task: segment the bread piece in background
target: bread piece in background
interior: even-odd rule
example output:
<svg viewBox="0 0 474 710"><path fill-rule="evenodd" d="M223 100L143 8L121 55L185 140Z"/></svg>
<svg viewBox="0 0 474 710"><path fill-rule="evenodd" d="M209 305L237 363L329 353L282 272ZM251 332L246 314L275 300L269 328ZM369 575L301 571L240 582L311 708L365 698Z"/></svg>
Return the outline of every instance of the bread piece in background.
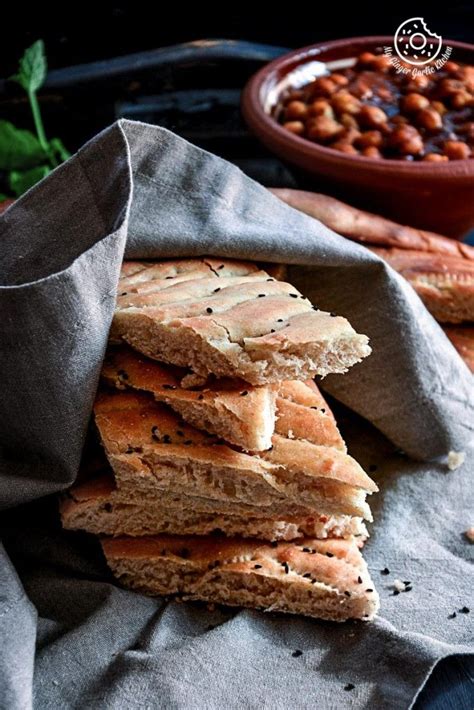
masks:
<svg viewBox="0 0 474 710"><path fill-rule="evenodd" d="M280 199L296 209L317 219L331 229L341 235L358 242L369 245L420 251L474 260L474 248L470 246L435 233L402 225L375 214L355 208L330 196L317 193L291 189L271 188L270 191Z"/></svg>
<svg viewBox="0 0 474 710"><path fill-rule="evenodd" d="M437 320L443 323L458 323L474 321L474 262L466 259L438 254L397 249L383 249L371 247L371 250L386 261L410 283L423 301L430 312Z"/></svg>
<svg viewBox="0 0 474 710"><path fill-rule="evenodd" d="M164 402L182 416L185 421L247 451L261 451L270 448L275 427L275 414L277 409L276 432L286 434L289 430L294 438L303 438L316 444L321 444L345 450L345 446L330 409L313 381L305 383L294 381L258 387L251 386L241 380L230 379L210 380L203 385L191 389L183 388L181 383L186 374L185 370L156 362L125 346L109 348L102 369L102 379L109 384L120 389L130 388L150 392L157 401Z"/></svg>
<svg viewBox="0 0 474 710"><path fill-rule="evenodd" d="M346 514L371 519L370 509L365 499L367 494L377 491L376 485L353 458L333 447L312 444L306 440L291 439L275 433L272 442L273 448L261 456L245 454L219 442L214 438L182 421L173 411L144 394L128 391L103 392L97 398L94 410L96 422L106 454L114 472L118 488L126 495L159 495L162 491L203 497L236 504L267 506L285 504L303 506L320 514Z"/></svg>
<svg viewBox="0 0 474 710"><path fill-rule="evenodd" d="M252 537L264 540L292 540L296 538L309 537L324 539L329 537L344 538L355 536L363 542L369 534L361 518L344 515L315 515L313 511L292 509L288 506L277 515L270 510L260 509L256 506L219 505L217 501L191 496L161 494L158 498L122 496L116 486L110 472L73 488L63 498L60 505L63 527L67 529L80 530L99 535L126 536L143 536L159 534L193 535L224 534L229 536Z"/></svg>
<svg viewBox="0 0 474 710"><path fill-rule="evenodd" d="M259 541L209 537L174 537L162 535L148 538L114 538L102 540L102 546L109 567L123 586L151 595L178 594L184 598L224 604L292 613L341 622L350 619L371 620L379 608L379 598L357 545L353 540L322 540L305 539L297 543L282 542L273 545Z"/></svg>
<svg viewBox="0 0 474 710"><path fill-rule="evenodd" d="M276 280L253 265L225 260L196 260L195 279L188 259L184 271L180 260L157 263L130 274L134 264L127 261L126 272L120 280L117 304L111 334L114 342L121 338L137 350L154 359L187 368L203 377L209 376L241 378L256 386L291 379L307 379L317 374L341 373L371 353L367 337L356 333L346 319L317 310L290 284Z"/></svg>
<svg viewBox="0 0 474 710"><path fill-rule="evenodd" d="M462 327L458 326L445 326L442 328L458 352L472 372L474 373L474 325Z"/></svg>
<svg viewBox="0 0 474 710"><path fill-rule="evenodd" d="M313 217L343 236L366 245L409 281L434 317L440 322L455 323L474 321L474 248L470 246L437 234L401 225L372 213L357 209L331 197L316 193L287 189L272 189L273 194L295 208Z"/></svg>

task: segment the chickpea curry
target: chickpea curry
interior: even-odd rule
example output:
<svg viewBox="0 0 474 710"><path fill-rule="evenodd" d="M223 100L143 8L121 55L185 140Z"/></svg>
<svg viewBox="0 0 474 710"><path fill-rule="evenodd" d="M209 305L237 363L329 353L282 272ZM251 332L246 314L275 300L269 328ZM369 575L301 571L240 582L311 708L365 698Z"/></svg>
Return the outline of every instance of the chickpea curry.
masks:
<svg viewBox="0 0 474 710"><path fill-rule="evenodd" d="M290 89L283 94L273 112L274 117L288 131L316 143L348 154L359 155L374 159L442 162L474 157L474 67L449 61L439 70L429 75L421 74L416 75L397 73L386 55L364 52L358 57L354 66L318 78L300 89Z"/></svg>

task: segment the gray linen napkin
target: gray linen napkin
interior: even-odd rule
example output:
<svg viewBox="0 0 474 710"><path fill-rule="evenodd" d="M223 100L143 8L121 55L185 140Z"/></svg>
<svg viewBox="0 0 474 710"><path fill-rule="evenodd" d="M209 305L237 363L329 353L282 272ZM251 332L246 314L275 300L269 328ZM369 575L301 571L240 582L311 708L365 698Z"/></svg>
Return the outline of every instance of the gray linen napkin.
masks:
<svg viewBox="0 0 474 710"><path fill-rule="evenodd" d="M347 316L356 329L369 335L374 353L344 376L328 376L322 386L361 417L350 417L346 434L353 454L366 466L376 466L381 492L374 500L376 523L365 554L382 598L381 616L372 624L335 624L249 611L207 610L199 605L167 603L121 590L112 583L95 539L59 530L55 505L49 498L3 514L3 528L7 553L2 552L0 578L0 701L10 710L34 706L44 708L265 708L354 707L401 708L410 706L437 660L453 653L472 653L474 612L447 616L467 604L473 590L472 549L461 533L472 523L473 392L471 375L410 287L375 256L285 205L230 164L196 148L166 130L123 120L103 132L0 217L0 362L3 382L0 403L0 505L7 509L67 488L76 476L113 311L117 278L123 257L140 258L212 255L291 263L290 278L315 304ZM466 451L465 465L450 473L443 462L449 450ZM389 586L396 577L411 582L412 591L394 596Z"/></svg>

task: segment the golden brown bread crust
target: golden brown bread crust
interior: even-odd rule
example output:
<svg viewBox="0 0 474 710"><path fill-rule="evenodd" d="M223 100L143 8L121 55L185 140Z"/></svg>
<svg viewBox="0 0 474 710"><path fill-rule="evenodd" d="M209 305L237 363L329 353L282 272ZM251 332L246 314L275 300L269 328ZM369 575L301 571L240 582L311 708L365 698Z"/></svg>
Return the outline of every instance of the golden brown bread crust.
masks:
<svg viewBox="0 0 474 710"><path fill-rule="evenodd" d="M445 326L442 328L458 352L472 372L474 372L474 326L457 327L455 326Z"/></svg>
<svg viewBox="0 0 474 710"><path fill-rule="evenodd" d="M146 355L161 361L192 369L197 374L206 376L212 373L219 377L240 377L255 385L290 379L306 379L310 376L344 371L370 353L367 337L356 333L344 318L314 310L310 303L291 285L273 278L253 265L225 260L213 262L212 270L208 268L211 259L195 260L196 272L192 271L192 260L158 263L127 275L132 266L127 265L127 274L120 280L118 301L111 336L114 341L121 338Z"/></svg>
<svg viewBox="0 0 474 710"><path fill-rule="evenodd" d="M465 258L435 254L412 250L408 251L397 249L385 249L371 248L371 250L386 261L405 278L409 281L434 317L441 322L459 323L474 320L474 262Z"/></svg>
<svg viewBox="0 0 474 710"><path fill-rule="evenodd" d="M365 563L355 542L351 540L325 540L305 539L297 544L285 542L272 545L252 540L204 537L170 536L161 535L150 538L120 538L103 540L102 545L108 564L123 585L152 595L167 594L178 594L186 598L300 614L339 621L355 618L367 620L373 618L378 609L379 601Z"/></svg>
<svg viewBox="0 0 474 710"><path fill-rule="evenodd" d="M166 403L188 422L248 451L260 451L270 448L273 431L290 438L305 439L313 443L337 448L345 451L345 446L331 411L313 381L302 382L291 381L270 386L253 387L240 380L223 379L206 383L191 390L181 386L185 370L156 362L144 357L126 346L109 348L102 370L102 377L109 384L120 389L128 387L152 393L157 401ZM275 405L278 409L275 429Z"/></svg>
<svg viewBox="0 0 474 710"><path fill-rule="evenodd" d="M371 518L370 510L365 502L365 493L377 491L377 487L355 460L343 452L332 447L318 446L302 440L291 440L277 434L273 437L274 450L264 453L271 460L265 460L260 456L246 454L219 443L215 439L181 421L171 410L144 395L129 391L113 391L99 394L95 406L96 421L108 459L114 471L120 489L139 490L148 495L159 489L254 505L268 506L288 500L288 504L304 506L320 513L340 513ZM298 455L300 466L292 459Z"/></svg>
<svg viewBox="0 0 474 710"><path fill-rule="evenodd" d="M94 534L118 536L142 536L159 534L204 535L219 533L231 536L254 537L264 540L289 540L308 536L317 538L338 537L347 538L355 536L365 541L368 533L361 519L342 515L337 516L317 515L306 510L304 516L286 509L282 514L276 515L269 510L255 508L251 511L238 506L220 506L214 501L190 496L162 494L158 499L136 496L123 495L115 486L113 478L108 472L99 477L73 487L61 501L60 508L63 528L81 530Z"/></svg>
<svg viewBox="0 0 474 710"><path fill-rule="evenodd" d="M103 365L102 376L107 383L118 388L130 387L152 393L157 401L166 403L188 422L248 451L257 451L267 449L271 446L271 438L274 430L276 403L276 392L272 386L253 387L242 381L226 379L206 382L204 386L188 389L182 387L182 382L187 374L185 370L156 362L141 355L126 346L118 348L110 348Z"/></svg>
<svg viewBox="0 0 474 710"><path fill-rule="evenodd" d="M326 195L298 190L274 188L271 192L291 206L317 219L336 232L344 236L360 243L383 247L393 247L406 250L414 250L436 254L440 254L474 260L474 248L438 234L398 224L381 216L352 207L340 201Z"/></svg>

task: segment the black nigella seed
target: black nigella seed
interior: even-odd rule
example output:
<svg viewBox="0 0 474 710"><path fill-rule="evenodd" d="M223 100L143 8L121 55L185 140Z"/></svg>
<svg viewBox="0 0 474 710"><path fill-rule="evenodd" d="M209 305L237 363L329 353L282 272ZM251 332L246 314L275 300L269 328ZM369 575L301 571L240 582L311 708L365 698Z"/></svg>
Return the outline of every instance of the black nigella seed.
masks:
<svg viewBox="0 0 474 710"><path fill-rule="evenodd" d="M283 319L281 318L276 320L278 321L276 322L281 322L279 323L283 322Z"/></svg>
<svg viewBox="0 0 474 710"><path fill-rule="evenodd" d="M221 289L221 287L218 287L212 292L216 293L220 291Z"/></svg>
<svg viewBox="0 0 474 710"><path fill-rule="evenodd" d="M167 279L171 279L175 277L172 276L171 276L164 277Z"/></svg>
<svg viewBox="0 0 474 710"><path fill-rule="evenodd" d="M271 329L270 331L271 333L275 333L275 329Z"/></svg>
<svg viewBox="0 0 474 710"><path fill-rule="evenodd" d="M348 597L352 596L351 595L350 591L347 591L347 590L343 593Z"/></svg>
<svg viewBox="0 0 474 710"><path fill-rule="evenodd" d="M163 437L163 443L169 444L170 442L171 444L171 437L167 434L166 433Z"/></svg>
<svg viewBox="0 0 474 710"><path fill-rule="evenodd" d="M198 399L200 401L202 401L204 399L204 395L203 394L199 394Z"/></svg>
<svg viewBox="0 0 474 710"><path fill-rule="evenodd" d="M130 454L134 452L134 449L130 446L129 445L126 451L126 454Z"/></svg>
<svg viewBox="0 0 474 710"><path fill-rule="evenodd" d="M337 317L337 314L336 314L332 312L330 314L331 317Z"/></svg>
<svg viewBox="0 0 474 710"><path fill-rule="evenodd" d="M310 573L306 573L302 575L304 576L302 577L309 579L311 579L311 575Z"/></svg>
<svg viewBox="0 0 474 710"><path fill-rule="evenodd" d="M224 268L224 264L221 264L218 268L218 270L220 270Z"/></svg>
<svg viewBox="0 0 474 710"><path fill-rule="evenodd" d="M314 410L318 410L318 407L316 406L311 406L310 408Z"/></svg>
<svg viewBox="0 0 474 710"><path fill-rule="evenodd" d="M112 512L112 504L108 502L104 506L104 510L109 513Z"/></svg>
<svg viewBox="0 0 474 710"><path fill-rule="evenodd" d="M162 388L168 390L172 390L176 389L176 386L174 385L168 384L164 384L163 383Z"/></svg>
<svg viewBox="0 0 474 710"><path fill-rule="evenodd" d="M328 552L327 551L326 556L330 558L334 557L334 554L330 552Z"/></svg>
<svg viewBox="0 0 474 710"><path fill-rule="evenodd" d="M177 430L176 433L179 436L184 436L184 432L181 430Z"/></svg>
<svg viewBox="0 0 474 710"><path fill-rule="evenodd" d="M266 450L268 451L272 451L273 449L273 445L272 445Z"/></svg>
<svg viewBox="0 0 474 710"><path fill-rule="evenodd" d="M352 691L355 687L355 685L351 683L349 683L345 685L344 688L345 691Z"/></svg>
<svg viewBox="0 0 474 710"><path fill-rule="evenodd" d="M265 281L270 282L274 281L274 279L273 278L269 278Z"/></svg>
<svg viewBox="0 0 474 710"><path fill-rule="evenodd" d="M262 567L263 566L259 564L255 564L253 568L256 569L261 569Z"/></svg>
<svg viewBox="0 0 474 710"><path fill-rule="evenodd" d="M365 591L368 593L372 593L374 590L371 588L367 588Z"/></svg>
<svg viewBox="0 0 474 710"><path fill-rule="evenodd" d="M119 377L120 377L126 380L129 379L129 375L123 370L119 370L118 373Z"/></svg>
<svg viewBox="0 0 474 710"><path fill-rule="evenodd" d="M290 573L289 572L289 567L287 562L283 562L285 563L282 563L282 565L284 569L286 574Z"/></svg>
<svg viewBox="0 0 474 710"><path fill-rule="evenodd" d="M265 296L266 294L258 294L258 298L266 297Z"/></svg>
<svg viewBox="0 0 474 710"><path fill-rule="evenodd" d="M190 553L190 551L186 548L182 548L179 553L181 557L185 558L185 559L189 557Z"/></svg>
<svg viewBox="0 0 474 710"><path fill-rule="evenodd" d="M411 581L405 580L403 582L404 585L410 585L412 584Z"/></svg>
<svg viewBox="0 0 474 710"><path fill-rule="evenodd" d="M290 294L289 295L289 296L294 298L298 298L298 294L292 294L294 293Z"/></svg>
<svg viewBox="0 0 474 710"><path fill-rule="evenodd" d="M185 442L184 440L184 445L191 445L193 443L192 440L186 440Z"/></svg>
<svg viewBox="0 0 474 710"><path fill-rule="evenodd" d="M377 469L378 468L377 465L373 464L372 463L369 467L369 472L375 472Z"/></svg>
<svg viewBox="0 0 474 710"><path fill-rule="evenodd" d="M213 309L211 307L207 307L206 309L207 313L211 314L212 312L213 314Z"/></svg>
<svg viewBox="0 0 474 710"><path fill-rule="evenodd" d="M241 392L240 395L241 396L246 396L248 395L248 391L246 390L245 390Z"/></svg>
<svg viewBox="0 0 474 710"><path fill-rule="evenodd" d="M466 614L470 613L470 609L466 606L465 606L458 610L460 612L458 613Z"/></svg>
<svg viewBox="0 0 474 710"><path fill-rule="evenodd" d="M292 653L292 657L296 658L301 656L303 652L301 650L297 649Z"/></svg>
<svg viewBox="0 0 474 710"><path fill-rule="evenodd" d="M302 550L304 552L308 553L312 553L314 552L313 549L307 547L303 547Z"/></svg>
<svg viewBox="0 0 474 710"><path fill-rule="evenodd" d="M390 574L390 570L386 567L380 571L381 574L385 576Z"/></svg>
<svg viewBox="0 0 474 710"><path fill-rule="evenodd" d="M449 619L453 619L456 618L457 615L456 612L451 613L453 614L449 614L447 618Z"/></svg>
<svg viewBox="0 0 474 710"><path fill-rule="evenodd" d="M396 596L400 594L400 591L397 589L396 589L392 592L392 596Z"/></svg>
<svg viewBox="0 0 474 710"><path fill-rule="evenodd" d="M127 295L128 292L123 292L119 295L123 296Z"/></svg>
<svg viewBox="0 0 474 710"><path fill-rule="evenodd" d="M410 592L412 590L412 586L411 585L407 585L403 591L406 592Z"/></svg>
<svg viewBox="0 0 474 710"><path fill-rule="evenodd" d="M362 580L361 576L359 576L357 581L359 585L360 584L361 584L363 580Z"/></svg>
<svg viewBox="0 0 474 710"><path fill-rule="evenodd" d="M326 409L325 411L325 408L321 408L321 410L319 410L323 413L325 413Z"/></svg>
<svg viewBox="0 0 474 710"><path fill-rule="evenodd" d="M278 541L272 541L271 543L271 547L276 548L278 545Z"/></svg>

